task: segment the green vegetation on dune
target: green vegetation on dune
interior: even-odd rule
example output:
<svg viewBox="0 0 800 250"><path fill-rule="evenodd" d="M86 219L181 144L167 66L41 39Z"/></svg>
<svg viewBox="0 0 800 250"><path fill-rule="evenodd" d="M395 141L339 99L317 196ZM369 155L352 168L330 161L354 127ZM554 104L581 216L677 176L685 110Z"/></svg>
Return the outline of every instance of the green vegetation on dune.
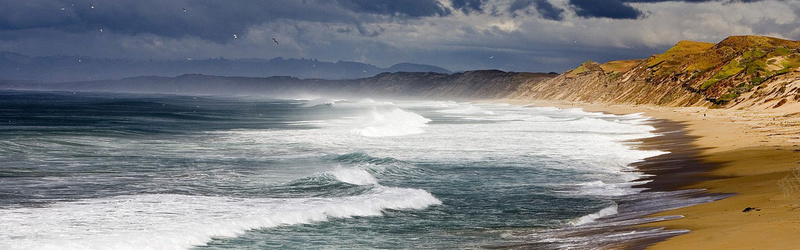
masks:
<svg viewBox="0 0 800 250"><path fill-rule="evenodd" d="M583 62L580 66L568 72L566 75L571 77L576 75L595 70L601 70L596 62L590 60L586 60L588 61Z"/></svg>
<svg viewBox="0 0 800 250"><path fill-rule="evenodd" d="M736 61L731 61L709 79L704 82L700 87L700 90L704 91L711 87L715 85L719 82L729 77L737 74L743 70L743 68L739 66Z"/></svg>
<svg viewBox="0 0 800 250"><path fill-rule="evenodd" d="M784 56L788 55L792 53L792 50L789 49L784 47L779 47L775 49L774 53L779 56Z"/></svg>
<svg viewBox="0 0 800 250"><path fill-rule="evenodd" d="M792 54L788 56L780 63L783 68L777 71L776 74L784 74L797 68L800 67L800 55L796 54Z"/></svg>
<svg viewBox="0 0 800 250"><path fill-rule="evenodd" d="M583 73L588 71L590 70L586 67L587 62L588 63L590 63L593 61L586 61L577 68L571 71L573 72L570 73L577 74Z"/></svg>
<svg viewBox="0 0 800 250"><path fill-rule="evenodd" d="M766 57L768 53L760 49L752 49L744 52L738 66L745 69L745 74L748 76L758 77L761 76L766 75L770 72L767 69Z"/></svg>
<svg viewBox="0 0 800 250"><path fill-rule="evenodd" d="M648 67L653 67L660 64L664 63L671 64L671 62L678 62L684 60L686 56L703 53L715 45L711 43L696 42L690 41L681 41L662 54L655 55L649 59L648 63Z"/></svg>
<svg viewBox="0 0 800 250"><path fill-rule="evenodd" d="M662 54L652 56L647 60L646 65L651 71L652 81L665 82L674 81L678 79L686 84L697 87L698 91L705 92L706 98L722 103L734 100L743 93L751 91L753 87L762 84L777 75L784 74L800 68L800 42L761 36L732 36L716 44L682 41ZM718 86L719 83L729 81L725 86Z"/></svg>
<svg viewBox="0 0 800 250"><path fill-rule="evenodd" d="M712 48L715 44L711 43L691 41L684 41L679 42L673 47L668 50L667 53L695 53L699 51L704 51Z"/></svg>
<svg viewBox="0 0 800 250"><path fill-rule="evenodd" d="M617 61L611 61L601 64L600 67L605 73L609 74L620 73L625 72L633 68L644 60L619 60Z"/></svg>
<svg viewBox="0 0 800 250"><path fill-rule="evenodd" d="M724 94L717 99L718 102L728 102L732 100L733 100L739 96L739 94L734 92L731 92Z"/></svg>
<svg viewBox="0 0 800 250"><path fill-rule="evenodd" d="M578 67L566 73L568 78L579 77L588 73L602 71L608 81L635 86L639 83L650 83L645 88L649 88L654 85L678 93L689 92L697 96L695 100L707 100L717 105L724 105L739 98L765 84L771 84L781 78L775 77L800 69L800 42L761 36L732 36L716 44L700 42L682 41L663 53L652 56L644 60L629 60L611 61L601 64L590 61L586 61ZM684 99L674 96L661 96L657 94L649 94L661 101L672 102L673 100L691 103L690 99Z"/></svg>

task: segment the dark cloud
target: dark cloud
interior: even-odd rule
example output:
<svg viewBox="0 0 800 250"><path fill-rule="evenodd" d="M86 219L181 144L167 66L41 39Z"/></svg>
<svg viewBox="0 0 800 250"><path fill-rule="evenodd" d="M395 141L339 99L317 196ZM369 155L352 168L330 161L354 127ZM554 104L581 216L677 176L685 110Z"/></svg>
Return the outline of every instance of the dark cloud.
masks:
<svg viewBox="0 0 800 250"><path fill-rule="evenodd" d="M483 6L484 2L481 0L452 0L452 4L454 8L458 10L462 10L464 13L475 12L483 12Z"/></svg>
<svg viewBox="0 0 800 250"><path fill-rule="evenodd" d="M220 43L233 41L233 33L241 36L251 27L282 19L326 23L341 23L358 26L366 22L379 22L384 18L416 18L430 16L447 16L451 11L435 0L412 0L404 1L382 0L269 0L210 1L174 0L167 1L159 0L117 1L109 0L26 0L24 1L0 1L0 40L12 40L25 32L6 32L17 30L50 30L56 32L78 33L97 32L102 29L106 32L131 35L154 34L162 37L173 38L195 37ZM381 30L366 30L358 27L361 35L372 36L380 34Z"/></svg>
<svg viewBox="0 0 800 250"><path fill-rule="evenodd" d="M574 10L577 16L588 18L600 18L623 19L636 19L642 15L642 12L620 0L606 0L602 1L592 0L570 0L569 3Z"/></svg>
<svg viewBox="0 0 800 250"><path fill-rule="evenodd" d="M109 0L0 0L0 50L38 56L69 55L138 60L158 59L213 58L219 57L234 58L312 57L330 61L345 60L367 62L385 67L404 61L433 64L457 70L501 67L509 70L558 71L574 66L587 59L600 60L643 57L661 51L673 43L672 39L697 39L672 31L684 29L686 34L701 34L706 41L720 40L739 28L750 28L754 34L790 34L795 28L792 22L777 24L773 17L694 26L693 22L712 14L716 17L736 11L749 11L762 14L768 10L744 9L724 4L757 2L758 0L444 0L142 0L129 1ZM635 35L645 28L665 28L671 32L658 32L658 39ZM591 18L618 19L640 19L629 29L630 22L597 22ZM541 19L558 20L571 19L573 26L541 22ZM509 15L519 19L507 23L512 32L497 28L505 24ZM656 25L647 17L655 14L666 23ZM795 5L785 3L785 8L793 8L800 13ZM668 5L647 4L660 2L676 2ZM280 47L271 42L273 37L280 41ZM698 13L680 13L698 8Z"/></svg>
<svg viewBox="0 0 800 250"><path fill-rule="evenodd" d="M763 0L623 0L624 2L647 3L671 2L681 2L694 3L715 2L729 3L740 2L749 3L756 2L765 1Z"/></svg>
<svg viewBox="0 0 800 250"><path fill-rule="evenodd" d="M595 0L570 0L569 3L572 8L579 17L590 18L630 19L635 19L643 17L643 13L637 9L629 5L628 3L650 3L673 2L700 3L711 2L734 3L750 3L763 1L765 0L605 0L601 1Z"/></svg>
<svg viewBox="0 0 800 250"><path fill-rule="evenodd" d="M542 16L544 18L552 20L562 20L563 18L562 14L564 11L563 9L553 6L549 1L545 0L536 0L534 1L536 9Z"/></svg>
<svg viewBox="0 0 800 250"><path fill-rule="evenodd" d="M287 0L269 1L254 0L234 1L201 1L179 0L170 1L154 0L121 1L83 0L65 1L51 0L39 0L35 1L0 1L0 30L45 29L74 33L87 32L94 32L102 28L107 32L132 35L149 34L172 38L195 37L220 42L232 40L232 34L243 34L250 27L283 18L309 21L355 23L362 21L344 12L338 5ZM0 37L0 39L13 39L13 37Z"/></svg>
<svg viewBox="0 0 800 250"><path fill-rule="evenodd" d="M516 0L512 2L509 8L509 12L515 17L517 16L517 12L522 11L526 14L532 14L529 10L531 6L535 7L536 12L538 12L543 18L551 20L563 20L563 15L564 9L559 8L553 5L547 0Z"/></svg>
<svg viewBox="0 0 800 250"><path fill-rule="evenodd" d="M339 0L338 3L348 9L358 12L362 12L385 15L399 15L411 17L444 16L449 15L450 11L443 6L439 2L432 0L407 0L403 1L389 0Z"/></svg>

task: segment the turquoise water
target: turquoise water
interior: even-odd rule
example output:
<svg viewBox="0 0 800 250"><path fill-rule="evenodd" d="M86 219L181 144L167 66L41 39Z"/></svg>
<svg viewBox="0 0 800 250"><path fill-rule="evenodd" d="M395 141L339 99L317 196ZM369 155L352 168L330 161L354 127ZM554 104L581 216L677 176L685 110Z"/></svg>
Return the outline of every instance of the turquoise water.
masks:
<svg viewBox="0 0 800 250"><path fill-rule="evenodd" d="M618 199L642 191L631 187L643 175L627 165L665 152L636 150L627 140L656 136L646 118L639 115L618 116L570 109L443 101L319 100L267 100L255 98L77 93L0 92L0 223L0 249L128 249L397 248L477 248L504 245L520 230L548 230L592 223L598 218L616 214Z"/></svg>

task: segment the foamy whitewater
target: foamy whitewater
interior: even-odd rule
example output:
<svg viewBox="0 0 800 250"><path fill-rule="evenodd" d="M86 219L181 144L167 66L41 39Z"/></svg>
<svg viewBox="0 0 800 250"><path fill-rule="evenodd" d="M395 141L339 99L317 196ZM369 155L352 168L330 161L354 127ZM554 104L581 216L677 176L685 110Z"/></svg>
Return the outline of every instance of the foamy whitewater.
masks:
<svg viewBox="0 0 800 250"><path fill-rule="evenodd" d="M643 175L629 164L666 152L637 150L632 140L656 136L646 117L637 114L621 116L570 109L443 101L313 100L268 100L175 96L22 92L0 92L0 162L0 226L0 249L108 249L397 248L470 248L501 245L517 230L548 230L589 225L618 213L618 200L644 191L633 187Z"/></svg>

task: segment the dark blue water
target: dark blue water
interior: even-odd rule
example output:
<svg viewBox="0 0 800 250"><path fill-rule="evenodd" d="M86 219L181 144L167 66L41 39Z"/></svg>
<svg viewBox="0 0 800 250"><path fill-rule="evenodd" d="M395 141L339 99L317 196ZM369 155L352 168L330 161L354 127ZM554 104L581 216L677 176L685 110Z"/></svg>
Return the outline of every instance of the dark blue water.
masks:
<svg viewBox="0 0 800 250"><path fill-rule="evenodd" d="M615 199L641 191L630 187L641 175L627 165L662 152L636 150L622 141L653 136L643 116L618 116L563 109L439 101L384 102L371 100L267 100L252 98L84 93L0 92L0 225L0 248L163 249L167 248L250 249L277 248L473 248L502 245L518 230L538 230L585 224L617 212Z"/></svg>

